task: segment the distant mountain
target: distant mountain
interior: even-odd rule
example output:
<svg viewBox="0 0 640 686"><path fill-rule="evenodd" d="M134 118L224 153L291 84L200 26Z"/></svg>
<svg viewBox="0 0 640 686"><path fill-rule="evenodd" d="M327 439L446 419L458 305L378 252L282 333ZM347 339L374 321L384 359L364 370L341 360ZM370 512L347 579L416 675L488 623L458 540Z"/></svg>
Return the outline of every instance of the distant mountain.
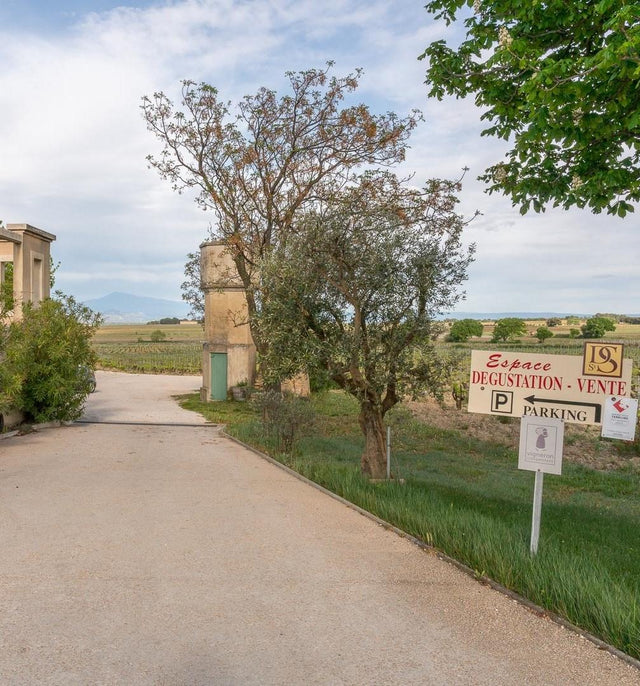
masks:
<svg viewBox="0 0 640 686"><path fill-rule="evenodd" d="M189 305L185 302L138 296L132 294L116 292L102 297L85 301L84 304L93 310L102 314L107 324L128 323L144 323L163 318L176 317L182 319L186 318L190 310Z"/></svg>

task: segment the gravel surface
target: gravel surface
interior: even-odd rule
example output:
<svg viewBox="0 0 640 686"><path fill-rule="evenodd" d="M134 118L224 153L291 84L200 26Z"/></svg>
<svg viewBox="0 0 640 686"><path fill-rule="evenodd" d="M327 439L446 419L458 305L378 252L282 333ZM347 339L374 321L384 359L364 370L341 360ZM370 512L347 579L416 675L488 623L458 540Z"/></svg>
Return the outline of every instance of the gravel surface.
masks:
<svg viewBox="0 0 640 686"><path fill-rule="evenodd" d="M138 424L78 424L0 440L0 685L20 684L194 685L297 684L570 685L640 685L638 671L579 636L533 613L229 440L195 416L178 408L170 396L199 388L199 378L101 373L84 417L101 422L142 422Z"/></svg>

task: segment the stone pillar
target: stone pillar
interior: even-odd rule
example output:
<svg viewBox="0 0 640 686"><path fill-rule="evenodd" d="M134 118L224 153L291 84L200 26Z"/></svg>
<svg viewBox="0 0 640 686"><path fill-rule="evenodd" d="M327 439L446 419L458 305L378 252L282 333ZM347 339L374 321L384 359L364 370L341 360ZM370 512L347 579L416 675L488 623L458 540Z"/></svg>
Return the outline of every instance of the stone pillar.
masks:
<svg viewBox="0 0 640 686"><path fill-rule="evenodd" d="M201 396L203 400L210 400L212 392L211 373L211 353L224 353L227 357L227 368L226 381L227 389L240 383L253 384L255 379L256 350L252 338L248 321L248 312L244 289L232 259L223 241L204 242L200 247L201 263L201 285L204 293L205 305L205 319L204 323L205 343L203 347L203 385Z"/></svg>

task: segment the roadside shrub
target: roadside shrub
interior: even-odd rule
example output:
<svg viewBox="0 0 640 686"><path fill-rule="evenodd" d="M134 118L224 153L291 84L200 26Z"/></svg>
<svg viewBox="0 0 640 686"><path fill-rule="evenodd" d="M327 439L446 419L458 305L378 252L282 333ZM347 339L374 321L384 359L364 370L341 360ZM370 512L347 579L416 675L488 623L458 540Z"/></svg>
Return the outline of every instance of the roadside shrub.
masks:
<svg viewBox="0 0 640 686"><path fill-rule="evenodd" d="M257 409L261 413L263 428L267 437L274 441L276 450L291 455L297 442L300 437L309 433L315 422L315 412L308 399L302 398L292 394L275 391L266 391L255 396L253 401Z"/></svg>
<svg viewBox="0 0 640 686"><path fill-rule="evenodd" d="M57 299L47 299L36 307L28 303L24 306L22 320L10 324L5 343L3 374L12 382L0 390L0 405L15 407L25 413L29 419L38 422L57 420L64 421L74 420L80 416L84 402L91 389L87 368L95 368L96 357L91 346L91 339L95 330L101 322L101 317L77 302L72 297L57 294Z"/></svg>

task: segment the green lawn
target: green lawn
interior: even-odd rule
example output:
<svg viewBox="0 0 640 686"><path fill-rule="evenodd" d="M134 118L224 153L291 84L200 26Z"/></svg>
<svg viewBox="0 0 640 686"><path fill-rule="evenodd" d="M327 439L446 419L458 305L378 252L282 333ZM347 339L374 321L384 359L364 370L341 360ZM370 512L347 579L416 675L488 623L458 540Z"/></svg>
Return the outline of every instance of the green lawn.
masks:
<svg viewBox="0 0 640 686"><path fill-rule="evenodd" d="M405 481L371 484L359 475L359 458L363 443L356 422L357 404L342 393L333 391L318 395L312 400L318 415L313 435L301 439L293 455L273 455L299 472L474 569L478 576L487 576L600 637L636 658L640 657L640 472L630 468L605 473L565 462L562 476L545 475L541 533L538 556L532 557L529 551L534 474L518 470L516 451L471 438L463 433L436 429L413 419L405 409L396 410L390 418L393 428L393 473ZM185 403L189 408L203 412L210 420L226 424L230 434L271 453L270 444L249 404L228 402L203 405L194 396Z"/></svg>

